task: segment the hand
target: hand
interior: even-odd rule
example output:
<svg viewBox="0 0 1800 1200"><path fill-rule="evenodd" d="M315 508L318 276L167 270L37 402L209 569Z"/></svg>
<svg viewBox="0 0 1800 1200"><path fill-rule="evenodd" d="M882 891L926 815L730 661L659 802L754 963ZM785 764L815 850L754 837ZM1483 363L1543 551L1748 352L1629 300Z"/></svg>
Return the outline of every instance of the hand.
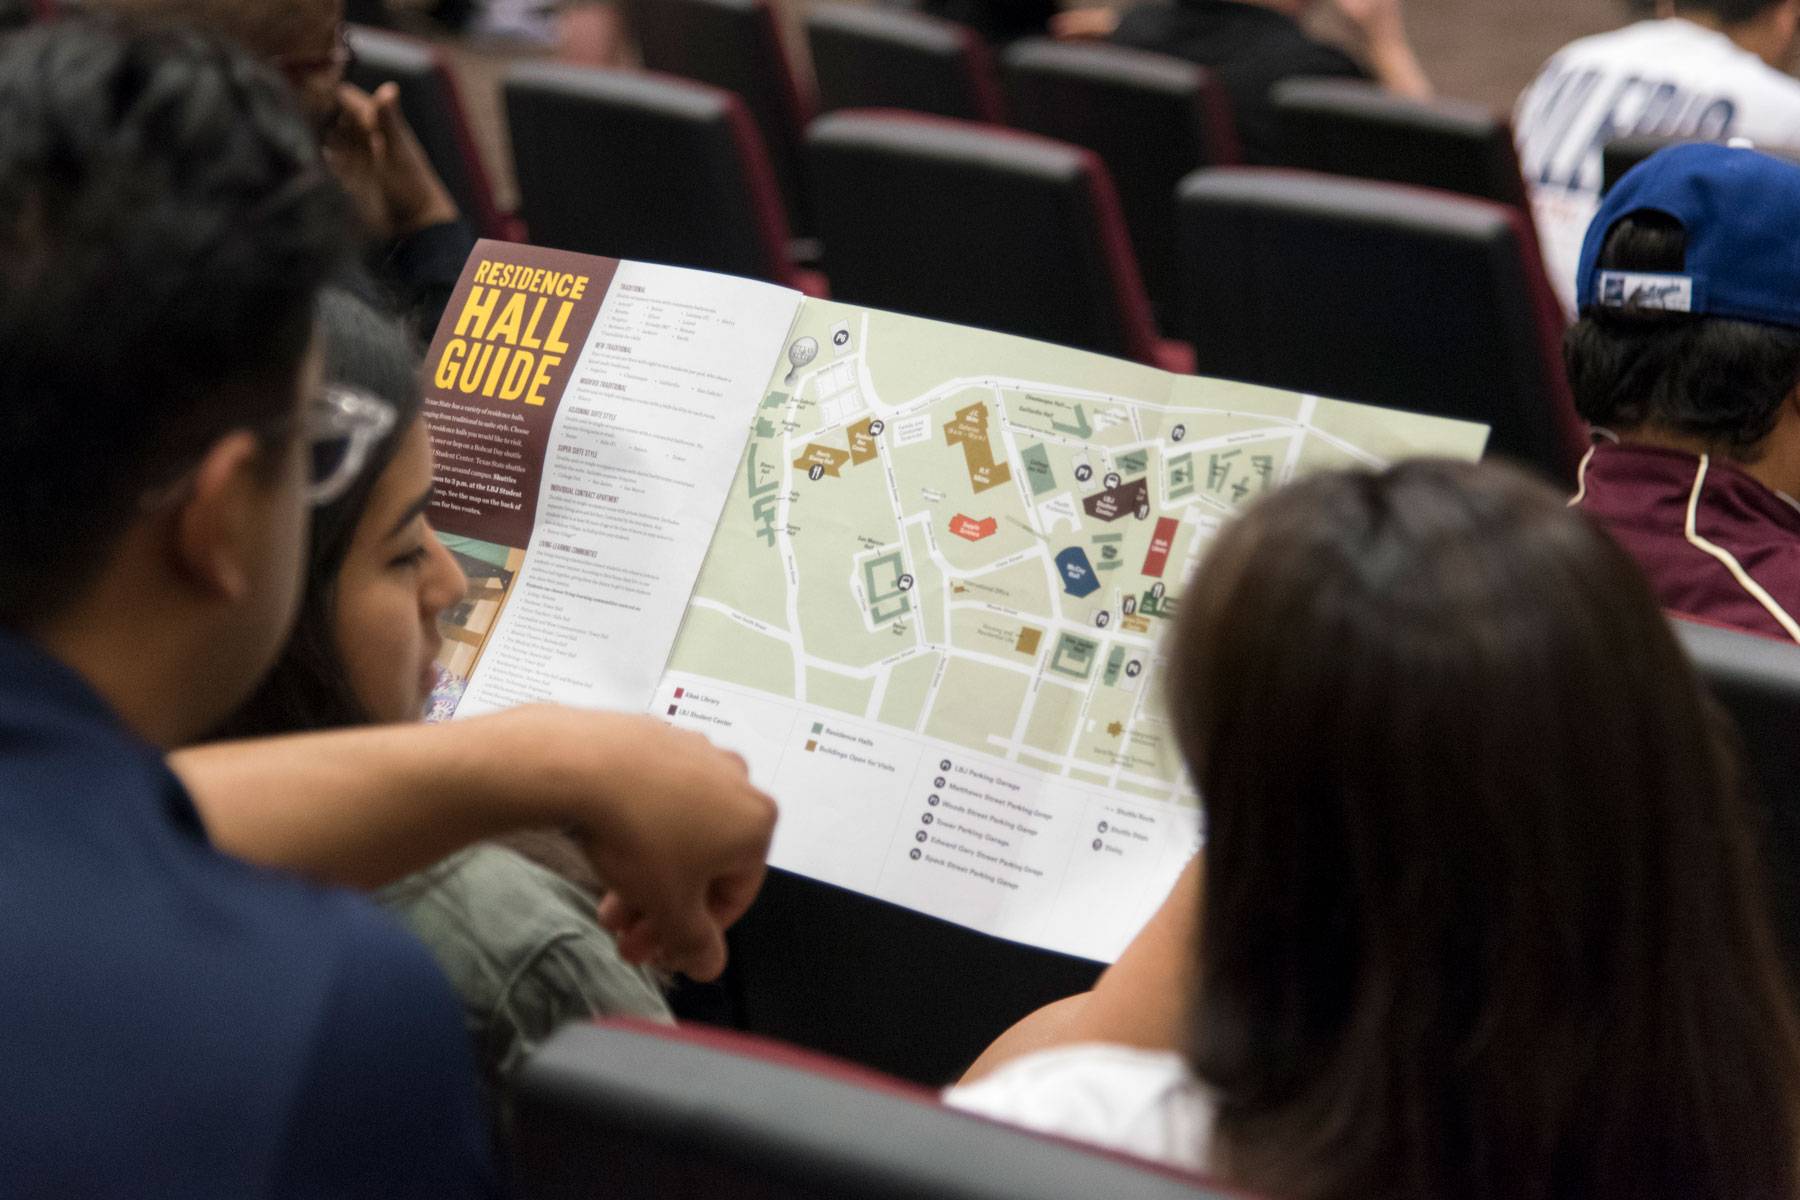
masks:
<svg viewBox="0 0 1800 1200"><path fill-rule="evenodd" d="M726 963L724 932L746 911L761 886L776 815L775 803L751 784L743 758L655 718L589 712L555 706L530 706L481 720L509 726L503 769L521 774L517 785L554 794L609 891L600 908L600 920L616 937L622 957L633 963L648 962L704 981L718 977Z"/></svg>
<svg viewBox="0 0 1800 1200"><path fill-rule="evenodd" d="M621 14L615 5L599 3L573 3L560 6L557 21L557 59L561 61L593 66L613 67L621 64L625 38Z"/></svg>
<svg viewBox="0 0 1800 1200"><path fill-rule="evenodd" d="M1399 95L1422 101L1432 99L1434 89L1406 34L1400 0L1332 0L1338 11L1353 27L1360 39L1372 73L1381 86Z"/></svg>
<svg viewBox="0 0 1800 1200"><path fill-rule="evenodd" d="M1050 23L1051 34L1058 39L1067 40L1104 39L1110 37L1117 29L1119 22L1117 10L1105 7L1091 7L1066 10L1053 16Z"/></svg>
<svg viewBox="0 0 1800 1200"><path fill-rule="evenodd" d="M1333 4L1339 13L1367 43L1397 38L1405 40L1401 0L1333 0Z"/></svg>
<svg viewBox="0 0 1800 1200"><path fill-rule="evenodd" d="M323 145L324 157L353 200L370 235L384 241L404 237L430 226L456 220L458 210L399 108L399 88L388 82L371 95L349 84L339 85L339 117L327 133Z"/></svg>

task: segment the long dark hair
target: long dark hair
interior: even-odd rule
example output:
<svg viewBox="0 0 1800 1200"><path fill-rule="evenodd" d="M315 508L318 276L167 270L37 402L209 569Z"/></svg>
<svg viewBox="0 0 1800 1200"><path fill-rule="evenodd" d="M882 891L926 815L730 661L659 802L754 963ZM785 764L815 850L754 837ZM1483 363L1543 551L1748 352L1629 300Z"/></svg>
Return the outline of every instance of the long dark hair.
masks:
<svg viewBox="0 0 1800 1200"><path fill-rule="evenodd" d="M417 348L403 325L348 291L330 288L321 299L319 321L324 348L324 380L366 393L395 407L395 426L374 449L356 481L342 495L314 512L309 542L306 585L295 628L279 660L252 698L215 734L219 737L250 737L364 724L373 720L351 688L336 641L334 611L338 576L378 479L393 458L400 441L422 411Z"/></svg>
<svg viewBox="0 0 1800 1200"><path fill-rule="evenodd" d="M1280 491L1222 533L1180 619L1172 712L1205 805L1208 843L1189 1061L1218 1098L1217 1159L1229 1179L1286 1200L1535 1200L1552 1197L1793 1198L1797 1186L1800 1041L1767 916L1734 758L1692 671L1628 556L1553 491L1507 468L1419 461L1383 472L1323 474Z"/></svg>

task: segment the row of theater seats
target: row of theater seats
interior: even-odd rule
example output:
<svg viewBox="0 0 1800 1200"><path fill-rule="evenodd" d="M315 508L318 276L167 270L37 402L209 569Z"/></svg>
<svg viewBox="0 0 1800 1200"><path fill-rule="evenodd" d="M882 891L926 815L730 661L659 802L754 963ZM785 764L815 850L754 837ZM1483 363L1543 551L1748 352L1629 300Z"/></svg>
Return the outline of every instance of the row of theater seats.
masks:
<svg viewBox="0 0 1800 1200"><path fill-rule="evenodd" d="M1483 421L1495 428L1491 448L1566 479L1582 445L1559 362L1560 316L1541 269L1506 125L1469 106L1414 106L1352 83L1292 81L1279 98L1295 156L1335 178L1206 165L1230 140L1215 91L1192 65L1105 47L1023 43L1008 54L1012 107L1061 138L895 110L841 110L811 122L796 148L813 228L821 237L823 276L794 255L794 223L770 140L741 93L663 74L522 64L504 87L522 208L515 219L497 213L465 169L466 208L497 236L517 236L518 217L538 244L761 277L839 299L1040 338L1170 368ZM668 47L645 35L646 58L687 56L675 65L722 79L713 44L677 21ZM357 34L358 72L397 77L401 57L431 52L382 34ZM655 0L645 30L682 13L766 9L752 0ZM422 135L452 151L458 123L414 116ZM1433 193L1344 175L1438 185ZM1418 312L1420 295L1437 296L1429 314Z"/></svg>
<svg viewBox="0 0 1800 1200"><path fill-rule="evenodd" d="M1383 183L1254 168L1207 168L1187 175L1163 197L1175 251L1156 260L1175 282L1158 318L1142 280L1112 176L1098 155L1083 147L992 127L888 110L845 110L816 119L802 144L831 296L846 301L1029 336L1169 368L1476 420L1493 426L1493 449L1568 478L1582 445L1560 364L1560 316L1523 209ZM524 217L536 241L561 247L756 275L817 292L825 285L787 256L783 207L742 106L730 93L666 77L531 64L513 71L505 90Z"/></svg>

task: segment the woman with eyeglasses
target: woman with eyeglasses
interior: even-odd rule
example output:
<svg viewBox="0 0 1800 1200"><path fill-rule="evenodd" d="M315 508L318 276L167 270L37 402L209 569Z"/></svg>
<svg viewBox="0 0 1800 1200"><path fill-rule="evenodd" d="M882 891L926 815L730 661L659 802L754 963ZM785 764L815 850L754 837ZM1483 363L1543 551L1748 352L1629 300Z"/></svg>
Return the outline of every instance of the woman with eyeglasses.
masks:
<svg viewBox="0 0 1800 1200"><path fill-rule="evenodd" d="M246 737L418 719L437 679L438 615L464 596L467 581L424 517L431 490L432 461L411 343L399 327L347 292L327 292L321 308L326 385L309 418L315 482L308 582L295 629L272 674L218 736ZM482 844L382 890L376 898L426 943L458 990L489 1083L498 1083L536 1043L564 1022L606 1014L668 1019L668 1009L652 974L626 964L595 916L596 897L508 849Z"/></svg>

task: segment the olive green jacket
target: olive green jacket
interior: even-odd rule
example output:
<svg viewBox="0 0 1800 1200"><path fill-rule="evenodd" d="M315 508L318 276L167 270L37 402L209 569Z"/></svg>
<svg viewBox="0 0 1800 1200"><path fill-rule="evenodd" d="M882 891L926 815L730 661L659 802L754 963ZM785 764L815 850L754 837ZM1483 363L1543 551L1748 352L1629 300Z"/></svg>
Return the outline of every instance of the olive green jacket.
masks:
<svg viewBox="0 0 1800 1200"><path fill-rule="evenodd" d="M598 923L594 898L561 877L504 848L482 844L379 891L377 901L425 943L458 992L480 1064L491 1087L499 1083L560 1025L603 1015L632 1015L669 1022L671 1012L653 975L622 960L611 937Z"/></svg>

